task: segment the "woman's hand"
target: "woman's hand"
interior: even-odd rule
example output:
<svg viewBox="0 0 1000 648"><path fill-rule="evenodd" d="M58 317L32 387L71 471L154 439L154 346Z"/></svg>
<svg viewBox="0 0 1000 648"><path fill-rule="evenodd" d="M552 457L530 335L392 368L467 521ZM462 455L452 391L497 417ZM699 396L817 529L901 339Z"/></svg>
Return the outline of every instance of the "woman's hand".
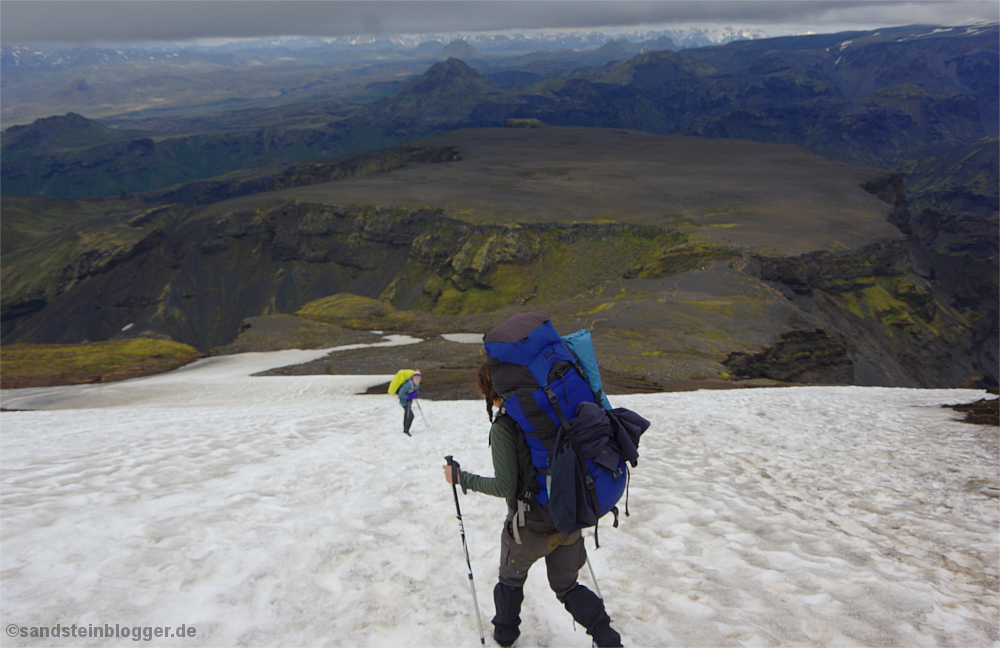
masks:
<svg viewBox="0 0 1000 648"><path fill-rule="evenodd" d="M461 476L461 471L457 463L452 465L445 464L443 467L446 482L453 485L461 484L460 474Z"/></svg>

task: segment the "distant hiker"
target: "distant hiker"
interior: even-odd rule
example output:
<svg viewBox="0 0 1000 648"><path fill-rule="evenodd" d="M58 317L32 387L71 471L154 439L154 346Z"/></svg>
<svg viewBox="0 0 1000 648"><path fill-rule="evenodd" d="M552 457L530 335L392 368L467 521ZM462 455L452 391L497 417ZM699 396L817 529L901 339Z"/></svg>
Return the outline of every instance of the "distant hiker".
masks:
<svg viewBox="0 0 1000 648"><path fill-rule="evenodd" d="M404 369L397 372L389 386L388 393L398 396L400 404L404 408L403 431L407 436L412 436L409 431L414 417L412 410L412 402L419 397L419 388L421 380L421 373L419 369L413 370Z"/></svg>
<svg viewBox="0 0 1000 648"><path fill-rule="evenodd" d="M492 423L490 438L494 477L485 477L460 470L457 464L444 466L445 479L450 484L459 484L465 493L466 489L506 499L508 511L501 537L499 580L493 591L497 615L493 618L494 638L500 646L510 647L519 636L520 612L523 596L523 588L530 566L540 559L545 559L549 584L556 595L577 622L584 626L598 647L622 646L619 633L613 629L602 599L577 581L579 570L586 564L587 556L581 531L562 533L554 526L547 504L531 503L528 507L518 497L529 488L535 474L529 449L513 420L506 413L503 400L494 388L489 362L485 361L479 366L476 385L485 398L488 415ZM498 408L497 416L492 415L494 407Z"/></svg>

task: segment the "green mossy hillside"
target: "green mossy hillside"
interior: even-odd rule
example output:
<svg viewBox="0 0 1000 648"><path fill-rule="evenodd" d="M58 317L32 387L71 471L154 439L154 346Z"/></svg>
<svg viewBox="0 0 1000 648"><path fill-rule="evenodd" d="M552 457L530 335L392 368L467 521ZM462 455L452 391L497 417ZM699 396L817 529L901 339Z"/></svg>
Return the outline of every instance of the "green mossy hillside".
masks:
<svg viewBox="0 0 1000 648"><path fill-rule="evenodd" d="M638 278L654 279L681 273L701 267L710 261L731 259L735 254L730 250L718 245L695 241L683 241L676 237L670 241L677 244L665 248L661 253L651 261L637 264L629 275Z"/></svg>
<svg viewBox="0 0 1000 648"><path fill-rule="evenodd" d="M115 381L163 372L185 365L203 354L189 345L167 340L134 338L83 344L21 344L5 345L0 352L0 383L3 389Z"/></svg>
<svg viewBox="0 0 1000 648"><path fill-rule="evenodd" d="M880 327L888 337L907 336L918 342L926 338L942 338L946 343L957 344L961 329L968 325L963 316L938 302L928 287L914 278L899 276L876 277L870 286L837 294L837 300L852 314Z"/></svg>
<svg viewBox="0 0 1000 648"><path fill-rule="evenodd" d="M346 328L361 330L377 329L386 330L400 330L417 328L421 314L408 311L400 311L388 303L374 299L347 293L341 293L309 302L296 312L296 316L309 320L342 326Z"/></svg>
<svg viewBox="0 0 1000 648"><path fill-rule="evenodd" d="M155 247L164 235L162 230L129 227L123 223L101 223L97 225L59 229L26 248L6 254L3 263L3 292L2 307L5 319L4 328L6 333L9 316L32 302L46 302L67 291L86 278L103 273L125 261Z"/></svg>
<svg viewBox="0 0 1000 648"><path fill-rule="evenodd" d="M538 226L526 224L513 227L491 228L473 233L422 283L418 300L411 307L437 315L462 315L490 312L509 306L548 304L574 298L607 282L625 277L635 268L654 264L685 237L675 232L649 227L583 223L570 226ZM413 263L408 268L414 278L431 267L425 263ZM402 277L384 297L389 298L401 294L400 284L407 282ZM417 252L416 259L425 259L428 255Z"/></svg>

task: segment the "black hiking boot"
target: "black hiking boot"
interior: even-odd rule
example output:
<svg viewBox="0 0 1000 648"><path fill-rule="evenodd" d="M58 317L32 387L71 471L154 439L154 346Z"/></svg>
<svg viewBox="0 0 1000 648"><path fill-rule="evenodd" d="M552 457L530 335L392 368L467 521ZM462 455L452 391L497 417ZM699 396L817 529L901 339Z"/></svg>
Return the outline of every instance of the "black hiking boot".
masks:
<svg viewBox="0 0 1000 648"><path fill-rule="evenodd" d="M595 645L601 648L618 648L622 646L620 634L612 628L602 600L585 586L579 584L561 599L567 609L576 621L586 628L587 633L592 636Z"/></svg>
<svg viewBox="0 0 1000 648"><path fill-rule="evenodd" d="M512 587L497 583L494 589L494 594L496 614L492 621L495 627L494 632L494 640L501 646L506 648L512 645L520 635L519 629L520 619L519 614L523 598L523 589Z"/></svg>

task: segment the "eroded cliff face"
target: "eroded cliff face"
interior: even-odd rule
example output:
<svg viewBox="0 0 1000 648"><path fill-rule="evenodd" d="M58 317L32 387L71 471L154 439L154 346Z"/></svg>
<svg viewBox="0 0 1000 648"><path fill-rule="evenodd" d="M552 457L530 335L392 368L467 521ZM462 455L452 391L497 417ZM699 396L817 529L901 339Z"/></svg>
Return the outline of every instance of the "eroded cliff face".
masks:
<svg viewBox="0 0 1000 648"><path fill-rule="evenodd" d="M778 337L774 342L753 353L735 352L729 355L723 363L739 379L760 378L789 383L832 384L853 384L855 380L854 365L842 336L831 337L824 329L808 331L792 331Z"/></svg>
<svg viewBox="0 0 1000 648"><path fill-rule="evenodd" d="M449 216L445 209L336 205L273 198L271 202L237 203L233 210L171 206L146 210L118 228L63 233L67 260L29 275L4 277L4 342L82 342L137 335L172 338L206 350L232 342L246 317L294 312L331 295L350 293L385 304L394 312L459 317L521 307L565 313L594 329L598 342L613 350L608 369L654 384L665 375L688 373L710 379L915 386L988 384L993 374L976 313L914 268L921 248L912 240L884 240L856 250L777 257L755 254L743 247L728 248L699 237L698 232L618 223L558 223L496 224L474 223ZM341 323L360 322L342 300L310 307L310 317ZM384 312L377 327L405 329L417 320Z"/></svg>
<svg viewBox="0 0 1000 648"><path fill-rule="evenodd" d="M344 292L382 299L397 306L446 315L484 312L533 299L543 303L567 298L609 278L620 276L637 257L653 254L672 237L654 228L618 224L517 226L472 224L446 216L441 208L413 209L326 205L291 201L248 209L202 213L183 208L142 214L110 236L78 234L63 266L23 276L4 289L5 341L70 342L111 338L124 327L165 335L205 349L232 341L243 318L269 313L292 312L313 299Z"/></svg>
<svg viewBox="0 0 1000 648"><path fill-rule="evenodd" d="M841 339L853 363L854 383L868 385L928 386L949 384L991 386L994 374L990 362L972 361L971 356L978 355L977 314L955 302L949 292L919 274L913 263L922 254L919 245L912 241L892 241L873 245L861 250L840 254L820 253L777 259L755 259L751 270L763 279L780 288L792 303L825 322ZM951 362L956 352L970 358L968 363ZM773 349L763 349L759 355L773 363Z"/></svg>
<svg viewBox="0 0 1000 648"><path fill-rule="evenodd" d="M62 265L37 266L35 274L6 275L4 297L5 342L82 342L137 335L172 338L206 350L232 342L246 317L294 312L331 295L350 293L388 305L394 312L459 317L521 307L565 313L594 329L598 342L613 352L608 369L654 384L665 375L689 374L709 379L914 386L989 384L995 377L995 353L990 354L977 311L919 272L923 248L914 240L885 240L854 250L779 257L756 254L744 247L724 247L687 230L617 223L476 224L451 216L441 207L411 208L324 204L271 197L270 202L235 203L233 210L174 206L148 209L120 227L62 233L67 252ZM312 317L342 323L356 322L340 300L308 309ZM417 320L384 312L377 328L407 328ZM892 182L879 187L893 201L898 194ZM900 224L907 225L905 209L899 208Z"/></svg>
<svg viewBox="0 0 1000 648"><path fill-rule="evenodd" d="M55 298L72 290L88 278L109 273L129 261L159 246L166 235L162 229L138 229L126 226L81 230L69 230L59 233L46 243L45 248L34 253L41 258L39 263L11 263L4 268L4 291L2 316L5 334L20 319L42 310Z"/></svg>

